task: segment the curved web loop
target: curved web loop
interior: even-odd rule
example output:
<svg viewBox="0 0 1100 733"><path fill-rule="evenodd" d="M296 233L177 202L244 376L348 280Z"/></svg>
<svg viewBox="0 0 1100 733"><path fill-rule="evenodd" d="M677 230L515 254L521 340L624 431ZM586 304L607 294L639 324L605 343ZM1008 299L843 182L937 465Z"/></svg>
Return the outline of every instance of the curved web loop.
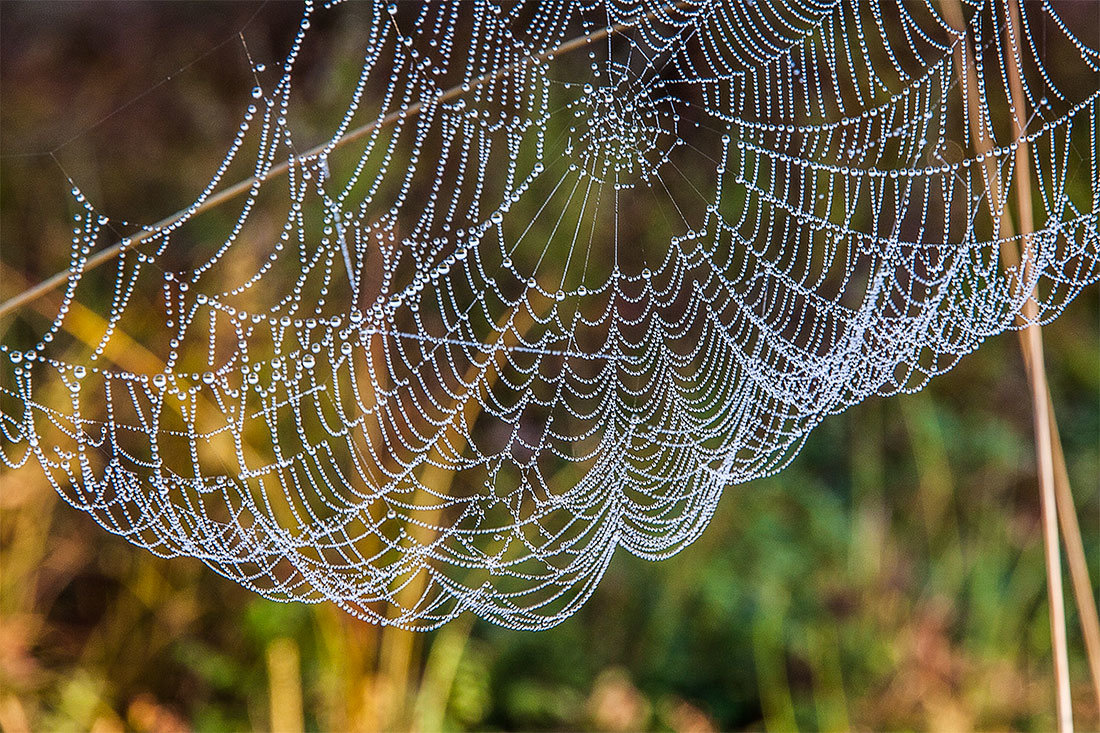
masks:
<svg viewBox="0 0 1100 733"><path fill-rule="evenodd" d="M498 3L482 1L359 5L365 54L360 74L326 145L305 155L293 132L311 111L295 97L297 67L317 16L343 10L308 7L286 63L266 71L222 166L188 212L165 226L144 228L107 268L85 273L88 258L109 244L110 219L73 190L85 213L76 220L69 280L55 322L30 350L4 346L3 456L10 468L37 461L62 496L111 531L162 556L189 555L270 599L335 602L363 618L415 628L434 628L466 609L508 627L543 628L565 619L591 593L617 547L649 559L672 555L702 533L725 487L780 471L822 419L870 396L917 390L995 333L1051 319L1100 273L1097 229L1100 57L1049 2L972 1L954 18L937 4L903 0L725 0ZM195 212L237 171L258 176L223 235ZM90 307L103 317L102 339L91 348L68 336L70 320ZM1022 218L1016 201L1026 183L1033 206ZM289 159L287 176L267 175Z"/></svg>

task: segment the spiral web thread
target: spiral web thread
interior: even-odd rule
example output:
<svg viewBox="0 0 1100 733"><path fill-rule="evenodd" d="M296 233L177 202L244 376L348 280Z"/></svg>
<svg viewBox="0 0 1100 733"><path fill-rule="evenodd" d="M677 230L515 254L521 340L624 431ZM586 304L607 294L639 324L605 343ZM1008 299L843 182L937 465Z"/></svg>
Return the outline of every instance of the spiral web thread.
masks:
<svg viewBox="0 0 1100 733"><path fill-rule="evenodd" d="M184 214L160 226L136 228L107 269L86 273L86 264L124 224L97 210L78 189L70 274L57 318L31 349L6 344L0 410L4 461L11 469L36 460L62 496L109 530L161 556L188 555L271 599L337 603L363 618L414 628L435 628L466 609L507 627L544 628L565 619L591 594L617 546L653 560L675 553L702 533L724 488L781 470L820 421L871 395L915 391L993 334L1027 325L1023 307L1035 292L1035 320L1045 324L1100 274L1097 227L1100 55L1060 12L1074 4L991 0L965 5L966 27L954 28L935 4L909 0L740 0L496 3L482 1L357 5L365 60L344 112L321 148L298 154L294 81L316 18L348 9L307 6L289 56L279 68L253 67L259 80L236 138L208 186ZM232 224L214 236L200 213L208 199L239 170L256 176ZM1021 165L1033 187L1035 231L1009 235ZM102 339L90 347L71 337L69 320L87 306L103 316ZM1025 105L1015 106L1006 63L1018 68ZM286 178L268 175L289 159Z"/></svg>

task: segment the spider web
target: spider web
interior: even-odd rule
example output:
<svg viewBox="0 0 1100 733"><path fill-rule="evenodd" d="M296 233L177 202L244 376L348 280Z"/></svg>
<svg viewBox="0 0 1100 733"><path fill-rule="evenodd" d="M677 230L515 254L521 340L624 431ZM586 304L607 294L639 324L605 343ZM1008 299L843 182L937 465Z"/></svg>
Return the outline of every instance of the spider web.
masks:
<svg viewBox="0 0 1100 733"><path fill-rule="evenodd" d="M725 0L556 2L360 4L364 58L356 83L323 145L303 153L292 131L310 108L292 92L316 17L341 10L307 5L290 53L279 68L254 67L259 82L228 154L200 196L180 215L133 231L104 270L88 267L120 227L76 189L71 267L57 318L31 349L1 346L6 367L0 400L3 460L11 468L37 461L61 496L112 532L161 556L192 556L269 599L336 603L364 619L413 628L434 628L466 610L505 626L542 629L565 619L590 595L618 546L644 558L665 558L699 537L725 488L781 470L821 420L869 396L916 391L994 333L1050 320L1100 274L1097 226L1100 54L1075 33L1055 3L990 0L958 6L902 0ZM232 223L216 233L201 214L238 170L252 175ZM96 345L72 338L69 322L88 306L106 322ZM1019 208L1022 186L1031 191L1031 211Z"/></svg>

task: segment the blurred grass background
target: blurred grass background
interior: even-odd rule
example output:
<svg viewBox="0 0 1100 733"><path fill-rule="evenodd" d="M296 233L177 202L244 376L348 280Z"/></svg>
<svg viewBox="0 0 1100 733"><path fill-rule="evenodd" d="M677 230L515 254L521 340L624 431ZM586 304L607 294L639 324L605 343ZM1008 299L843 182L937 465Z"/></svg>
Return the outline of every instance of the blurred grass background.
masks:
<svg viewBox="0 0 1100 733"><path fill-rule="evenodd" d="M160 560L112 536L63 502L35 469L0 474L0 726L5 730L195 730L566 729L702 731L716 729L1052 729L1054 700L1038 497L1027 385L1014 333L993 339L920 394L867 402L820 425L790 468L772 478L730 488L704 537L673 559L649 564L620 552L592 599L575 617L542 634L511 632L465 617L432 634L371 627L332 607L269 603L189 559ZM6 297L67 264L66 171L112 215L149 221L188 202L219 160L252 83L236 33L244 27L254 56L276 59L298 4L275 2L250 22L261 3L35 3L6 0L0 4L0 295ZM1100 296L1091 287L1045 332L1049 378L1096 588L1100 524ZM1084 730L1100 728L1100 711L1091 695L1077 618L1069 602L1071 667L1078 726ZM52 314L48 299L39 312L0 325L0 329L41 327Z"/></svg>

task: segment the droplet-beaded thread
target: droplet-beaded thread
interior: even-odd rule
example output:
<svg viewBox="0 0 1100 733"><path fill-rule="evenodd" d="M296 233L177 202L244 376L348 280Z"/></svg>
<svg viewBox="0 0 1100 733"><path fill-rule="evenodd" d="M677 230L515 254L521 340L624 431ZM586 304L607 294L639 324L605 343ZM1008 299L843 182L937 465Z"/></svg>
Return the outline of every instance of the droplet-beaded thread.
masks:
<svg viewBox="0 0 1100 733"><path fill-rule="evenodd" d="M468 610L507 627L546 628L566 618L592 593L617 547L653 560L670 556L700 535L726 488L782 469L821 420L869 396L917 390L991 335L1028 324L1024 304L1036 293L1035 322L1046 323L1100 275L1097 229L1100 55L1049 2L966 1L966 28L954 28L933 4L911 0L754 0L489 2L355 3L365 51L362 70L320 153L295 138L297 64L318 16L350 9L308 4L290 53L282 64L259 65L236 139L208 184L183 217L143 235L102 273L82 269L119 226L76 189L70 276L56 320L32 347L5 345L0 427L7 467L38 462L62 497L114 533L161 556L191 556L270 599L333 603L372 621L425 630ZM224 235L211 241L199 208L239 171L258 176ZM69 336L67 318L89 307L106 323L99 343L87 347ZM1033 190L1034 231L1013 224L1021 171ZM266 174L290 159L286 177Z"/></svg>

